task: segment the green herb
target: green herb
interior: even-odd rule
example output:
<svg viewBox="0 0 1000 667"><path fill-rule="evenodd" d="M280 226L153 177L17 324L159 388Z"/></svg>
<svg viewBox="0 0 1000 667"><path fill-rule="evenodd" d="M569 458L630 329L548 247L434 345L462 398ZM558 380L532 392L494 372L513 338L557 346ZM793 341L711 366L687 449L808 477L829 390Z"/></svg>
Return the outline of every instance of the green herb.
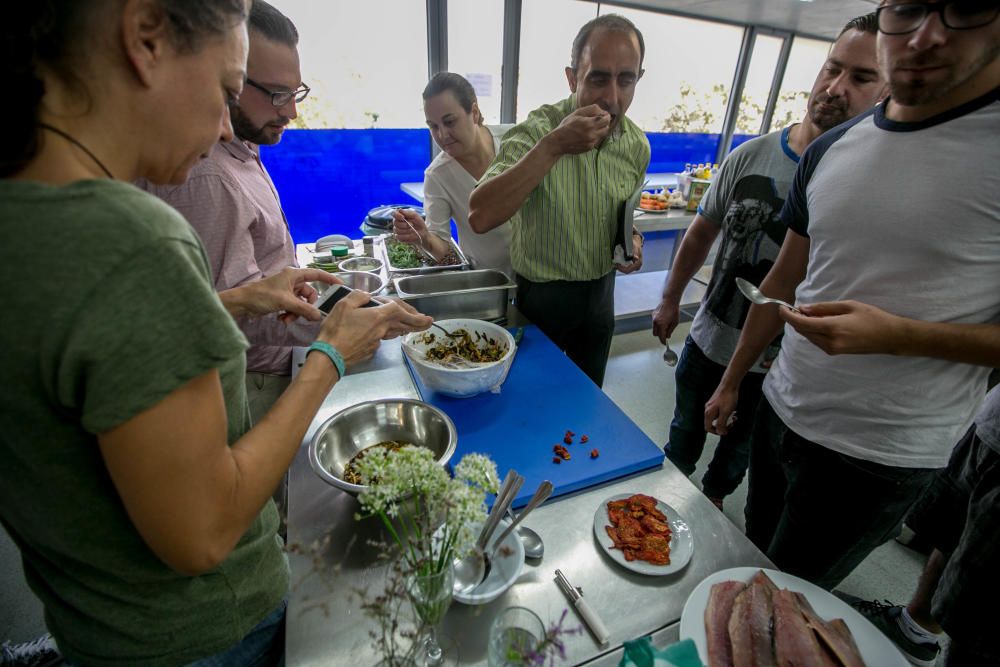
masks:
<svg viewBox="0 0 1000 667"><path fill-rule="evenodd" d="M423 264L416 250L408 244L402 243L394 243L387 246L390 264L397 268L418 268Z"/></svg>
<svg viewBox="0 0 1000 667"><path fill-rule="evenodd" d="M308 268L312 268L324 270L331 273L339 272L340 270L339 265L335 263L327 263L311 262L307 264Z"/></svg>

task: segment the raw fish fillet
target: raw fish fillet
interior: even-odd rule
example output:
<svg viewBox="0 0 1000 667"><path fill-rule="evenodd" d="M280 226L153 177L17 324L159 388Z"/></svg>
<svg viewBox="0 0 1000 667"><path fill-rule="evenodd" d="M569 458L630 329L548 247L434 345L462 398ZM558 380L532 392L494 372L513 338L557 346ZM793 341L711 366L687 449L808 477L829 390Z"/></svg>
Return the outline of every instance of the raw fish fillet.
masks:
<svg viewBox="0 0 1000 667"><path fill-rule="evenodd" d="M728 626L728 630L731 643L734 667L773 667L776 663L773 645L772 626L772 606L771 593L765 584L756 582L755 580L736 597Z"/></svg>
<svg viewBox="0 0 1000 667"><path fill-rule="evenodd" d="M845 622L838 618L827 622L818 616L804 596L796 594L800 606L808 624L815 632L821 642L837 658L834 664L846 667L866 667L851 633Z"/></svg>
<svg viewBox="0 0 1000 667"><path fill-rule="evenodd" d="M759 570L750 581L748 585L753 584L759 584L765 587L770 595L779 590L777 586L763 570Z"/></svg>
<svg viewBox="0 0 1000 667"><path fill-rule="evenodd" d="M736 597L747 587L745 583L734 581L723 581L715 584L711 587L704 614L708 660L708 667L734 667L732 651L728 629Z"/></svg>
<svg viewBox="0 0 1000 667"><path fill-rule="evenodd" d="M794 592L782 589L772 595L774 618L774 644L777 663L780 667L827 667L823 652L813 632L807 623L801 607Z"/></svg>

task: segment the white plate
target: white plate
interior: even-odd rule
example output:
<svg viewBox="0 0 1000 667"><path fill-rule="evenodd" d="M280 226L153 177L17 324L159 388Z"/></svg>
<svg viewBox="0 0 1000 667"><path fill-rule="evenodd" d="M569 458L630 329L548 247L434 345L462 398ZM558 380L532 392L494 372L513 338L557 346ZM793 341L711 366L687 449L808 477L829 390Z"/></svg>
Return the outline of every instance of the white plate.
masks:
<svg viewBox="0 0 1000 667"><path fill-rule="evenodd" d="M670 207L660 210L650 210L637 207L636 206L635 211L643 213L649 215L664 215L669 213L671 209Z"/></svg>
<svg viewBox="0 0 1000 667"><path fill-rule="evenodd" d="M834 595L800 578L774 570L762 569L776 585L802 594L809 602L818 616L828 621L837 618L843 619L852 634L864 661L870 667L907 667L909 664L892 642L859 613ZM707 663L707 652L704 613L712 585L723 581L747 582L762 568L750 567L739 567L723 570L710 575L697 585L688 598L683 609L680 624L680 639L690 638L695 642L702 660Z"/></svg>
<svg viewBox="0 0 1000 667"><path fill-rule="evenodd" d="M693 538L688 524L673 508L657 499L656 508L666 516L672 531L670 545L670 563L666 565L657 565L641 560L626 561L622 550L613 548L613 542L604 527L611 525L606 505L612 501L626 499L635 494L619 494L603 500L595 513L594 522L594 532L598 542L611 559L623 567L641 574L659 576L671 574L678 571L687 565L693 553Z"/></svg>
<svg viewBox="0 0 1000 667"><path fill-rule="evenodd" d="M494 600L511 587L520 574L524 564L524 548L515 529L504 540L502 544L509 550L509 555L504 555L499 551L485 580L469 593L454 593L454 600L470 605L477 605L486 604ZM490 541L486 551L489 552L496 540L504 531L509 524L508 520L501 520L500 524ZM477 527L475 534L480 533Z"/></svg>

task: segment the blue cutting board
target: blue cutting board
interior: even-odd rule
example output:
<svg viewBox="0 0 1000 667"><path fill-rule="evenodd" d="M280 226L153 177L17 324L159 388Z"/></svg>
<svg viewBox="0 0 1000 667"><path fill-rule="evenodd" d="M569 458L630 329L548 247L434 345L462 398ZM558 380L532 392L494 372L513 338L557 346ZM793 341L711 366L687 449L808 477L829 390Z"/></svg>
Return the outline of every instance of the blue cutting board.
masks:
<svg viewBox="0 0 1000 667"><path fill-rule="evenodd" d="M514 508L527 504L539 484L547 478L554 484L553 498L662 465L664 457L663 450L652 441L571 361L536 326L527 326L509 374L499 394L485 393L469 398L454 398L429 390L407 364L421 398L441 409L455 422L459 440L451 463L457 463L464 454L475 452L489 455L496 463L500 479L513 467L526 481L514 502ZM573 444L566 445L572 458L559 464L553 463L553 445L562 444L567 429L574 432ZM589 458L593 448L600 450L598 458ZM585 444L578 442L585 433L590 440Z"/></svg>

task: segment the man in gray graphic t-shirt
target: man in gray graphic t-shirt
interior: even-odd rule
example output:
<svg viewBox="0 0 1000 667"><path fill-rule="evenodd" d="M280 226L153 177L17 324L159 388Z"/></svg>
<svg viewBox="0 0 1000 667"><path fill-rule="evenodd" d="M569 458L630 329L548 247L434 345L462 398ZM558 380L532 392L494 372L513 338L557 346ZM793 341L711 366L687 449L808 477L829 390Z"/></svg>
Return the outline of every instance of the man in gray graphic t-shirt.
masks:
<svg viewBox="0 0 1000 667"><path fill-rule="evenodd" d="M806 114L800 123L749 141L729 154L704 199L671 267L660 304L653 314L653 333L665 343L679 321L679 298L696 271L702 266L714 241L722 233L709 287L695 318L676 371L676 407L664 453L684 474L691 475L702 453L706 435L703 423L704 406L721 378L735 348L750 304L737 290L734 279L739 276L757 285L773 264L786 232L778 217L804 147L823 132L867 110L884 95L885 85L878 73L875 54L875 20L872 14L849 21L830 51L809 95ZM723 498L739 486L747 467L750 430L766 367L759 358L741 388L737 410L739 418L720 443L702 481L705 494L721 509Z"/></svg>

